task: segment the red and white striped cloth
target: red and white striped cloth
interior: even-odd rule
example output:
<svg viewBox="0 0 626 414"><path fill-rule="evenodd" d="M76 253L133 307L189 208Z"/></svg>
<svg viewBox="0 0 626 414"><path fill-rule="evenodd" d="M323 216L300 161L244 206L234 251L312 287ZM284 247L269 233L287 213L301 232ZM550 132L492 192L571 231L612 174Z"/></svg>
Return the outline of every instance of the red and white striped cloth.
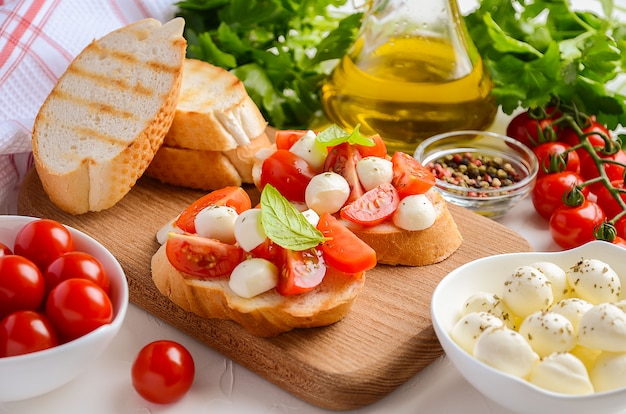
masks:
<svg viewBox="0 0 626 414"><path fill-rule="evenodd" d="M59 78L76 55L92 41L118 28L146 17L152 17L164 22L172 18L175 12L175 0L0 0L0 214L15 213L15 202L21 181L32 165L31 148L31 134L34 120L41 105Z"/></svg>

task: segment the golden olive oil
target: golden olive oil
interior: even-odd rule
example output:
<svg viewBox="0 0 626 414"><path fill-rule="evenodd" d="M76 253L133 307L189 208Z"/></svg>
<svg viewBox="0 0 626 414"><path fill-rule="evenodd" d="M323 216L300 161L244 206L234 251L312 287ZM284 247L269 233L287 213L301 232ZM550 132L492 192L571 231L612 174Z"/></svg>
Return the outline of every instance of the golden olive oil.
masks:
<svg viewBox="0 0 626 414"><path fill-rule="evenodd" d="M492 85L480 58L470 61L469 55L455 52L465 45L453 45L447 40L431 37L406 36L391 39L370 52L363 49L365 45L362 38L357 40L350 53L341 60L322 89L322 104L329 121L349 130L361 123L360 131L365 134L379 133L386 142L390 153L400 150L412 154L417 144L426 138L442 132L465 129L484 129L489 126L495 117L497 108L490 94Z"/></svg>

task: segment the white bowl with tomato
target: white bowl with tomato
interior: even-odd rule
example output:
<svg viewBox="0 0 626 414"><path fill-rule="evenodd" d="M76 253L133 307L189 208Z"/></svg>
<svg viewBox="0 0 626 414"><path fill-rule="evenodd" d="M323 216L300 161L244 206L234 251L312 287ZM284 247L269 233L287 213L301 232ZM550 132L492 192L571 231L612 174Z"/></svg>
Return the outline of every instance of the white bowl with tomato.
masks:
<svg viewBox="0 0 626 414"><path fill-rule="evenodd" d="M129 293L124 271L114 256L99 242L82 232L53 220L21 216L2 215L0 221L0 320L0 400L6 402L27 399L44 394L64 385L78 376L94 362L120 330L127 311Z"/></svg>

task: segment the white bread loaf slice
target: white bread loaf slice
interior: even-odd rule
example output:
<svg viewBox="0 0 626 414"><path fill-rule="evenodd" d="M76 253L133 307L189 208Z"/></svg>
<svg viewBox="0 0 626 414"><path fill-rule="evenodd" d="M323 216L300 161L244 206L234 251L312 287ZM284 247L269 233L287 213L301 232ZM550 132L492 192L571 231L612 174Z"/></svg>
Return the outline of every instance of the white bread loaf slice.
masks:
<svg viewBox="0 0 626 414"><path fill-rule="evenodd" d="M376 251L378 263L392 265L425 266L443 261L457 250L462 243L463 239L451 214L447 208L447 204L439 192L434 188L425 193L435 208L437 215L433 225L423 230L415 231L409 231L401 229L387 221L374 227L367 227L342 219L341 222L360 238Z"/></svg>
<svg viewBox="0 0 626 414"><path fill-rule="evenodd" d="M209 151L228 151L240 146L248 145L251 139L264 133L267 123L255 103L249 96L242 82L236 77L224 69L196 59L186 59L184 63L183 80L175 118L164 142L166 146Z"/></svg>
<svg viewBox="0 0 626 414"><path fill-rule="evenodd" d="M342 320L349 311L365 282L365 275L349 279L334 272L328 272L321 284L310 292L291 296L282 296L273 289L252 298L242 298L231 290L227 278L197 279L179 272L172 266L167 258L165 245L162 245L153 256L151 264L152 278L159 291L183 309L205 318L215 318L235 321L253 335L263 337L273 337L293 329L326 326Z"/></svg>
<svg viewBox="0 0 626 414"><path fill-rule="evenodd" d="M183 37L184 22L183 18L176 18L162 25L157 19L144 19L114 31L88 45L71 63L41 107L34 125L32 144L35 165L44 189L53 203L66 212L76 214L107 209L124 197L143 173L160 147L173 119L182 79L182 67L186 50L186 41Z"/></svg>

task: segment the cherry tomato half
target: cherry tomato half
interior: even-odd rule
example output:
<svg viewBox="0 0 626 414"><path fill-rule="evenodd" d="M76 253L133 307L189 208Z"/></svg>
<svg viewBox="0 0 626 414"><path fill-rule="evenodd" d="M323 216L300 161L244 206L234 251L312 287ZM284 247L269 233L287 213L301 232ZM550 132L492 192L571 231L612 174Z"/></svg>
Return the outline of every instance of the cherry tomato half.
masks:
<svg viewBox="0 0 626 414"><path fill-rule="evenodd" d="M141 349L132 365L131 372L132 384L138 394L148 401L159 404L167 404L177 401L187 393L193 383L195 372L195 364L192 356L185 347L175 342L166 340L159 340L148 344Z"/></svg>
<svg viewBox="0 0 626 414"><path fill-rule="evenodd" d="M90 280L73 278L63 281L56 286L49 294L46 303L46 314L59 334L62 340L72 340L82 336L112 321L113 315L113 307L110 299L100 287Z"/></svg>
<svg viewBox="0 0 626 414"><path fill-rule="evenodd" d="M400 200L398 193L394 186L388 183L384 183L370 190L353 202L347 205L340 210L340 216L345 219L365 226L374 226L381 223L392 215L396 210L399 204Z"/></svg>
<svg viewBox="0 0 626 414"><path fill-rule="evenodd" d="M243 250L238 246L220 242L221 241L188 234L174 234L172 233L166 243L166 254L169 261L176 269L184 273L203 278L211 278L229 275L236 266L241 262L243 255Z"/></svg>
<svg viewBox="0 0 626 414"><path fill-rule="evenodd" d="M435 177L433 173L412 157L402 151L396 151L391 159L393 166L393 175L392 184L397 189L399 197L403 198L409 195L421 194L425 193L433 187L435 183Z"/></svg>
<svg viewBox="0 0 626 414"><path fill-rule="evenodd" d="M297 141L309 131L306 130L277 130L275 134L275 143L277 149L289 150L293 145Z"/></svg>
<svg viewBox="0 0 626 414"><path fill-rule="evenodd" d="M43 276L45 281L46 292L50 291L62 281L72 278L81 278L91 280L102 288L108 296L110 292L110 280L102 264L94 257L88 253L77 251L65 253L58 257L49 264Z"/></svg>
<svg viewBox="0 0 626 414"><path fill-rule="evenodd" d="M558 245L564 249L569 249L580 246L590 241L595 240L594 234L595 228L605 221L606 217L604 213L597 203L586 199L580 206L572 207L564 205L556 209L552 215L549 222L550 232L553 239Z"/></svg>
<svg viewBox="0 0 626 414"><path fill-rule="evenodd" d="M35 263L40 269L43 272L49 263L61 254L74 250L74 244L69 230L59 222L48 219L40 219L29 222L20 229L15 238L14 253L26 257Z"/></svg>
<svg viewBox="0 0 626 414"><path fill-rule="evenodd" d="M227 206L236 210L238 214L251 208L251 201L249 196L243 188L235 186L229 186L218 190L213 191L207 194L195 201L183 211L176 221L176 226L182 230L189 233L196 233L195 224L195 219L199 212L211 205L223 206Z"/></svg>
<svg viewBox="0 0 626 414"><path fill-rule="evenodd" d="M277 150L264 160L261 169L260 183L261 189L266 185L270 184L276 188L284 197L291 201L298 202L305 202L305 191L308 184L315 174L315 172L305 160L297 155L287 150Z"/></svg>
<svg viewBox="0 0 626 414"><path fill-rule="evenodd" d="M387 158L387 152L386 145L382 138L377 134L376 134L369 137L368 138L372 140L374 144L373 146L368 146L357 144L356 147L362 158L370 156L374 156L382 158Z"/></svg>
<svg viewBox="0 0 626 414"><path fill-rule="evenodd" d="M278 293L284 296L304 293L312 290L321 283L326 273L327 269L321 250L314 248L301 251L296 251L287 249L283 249L283 253L280 266L281 272L276 289Z"/></svg>
<svg viewBox="0 0 626 414"><path fill-rule="evenodd" d="M41 313L29 310L23 310L12 313L0 321L0 357L16 356L34 352L50 348L58 345L58 340L56 332L47 317Z"/></svg>
<svg viewBox="0 0 626 414"><path fill-rule="evenodd" d="M31 261L23 256L15 255L8 255L6 256L0 256L0 319L15 311L22 310L35 310L39 308L42 303L44 297L45 287L44 279L38 267Z"/></svg>
<svg viewBox="0 0 626 414"><path fill-rule="evenodd" d="M349 203L356 200L363 195L364 191L357 174L356 165L362 157L358 150L355 146L345 142L335 147L329 152L324 165L324 172L332 171L344 177L348 183L350 190L350 194L346 202Z"/></svg>
<svg viewBox="0 0 626 414"><path fill-rule="evenodd" d="M549 174L545 175L537 180L531 194L533 205L536 211L545 219L549 219L554 211L559 207L563 205L563 195L567 192L571 190L574 186L582 184L584 180L576 173L569 171L565 171L557 173ZM589 190L587 186L581 188L582 195L588 196Z"/></svg>

